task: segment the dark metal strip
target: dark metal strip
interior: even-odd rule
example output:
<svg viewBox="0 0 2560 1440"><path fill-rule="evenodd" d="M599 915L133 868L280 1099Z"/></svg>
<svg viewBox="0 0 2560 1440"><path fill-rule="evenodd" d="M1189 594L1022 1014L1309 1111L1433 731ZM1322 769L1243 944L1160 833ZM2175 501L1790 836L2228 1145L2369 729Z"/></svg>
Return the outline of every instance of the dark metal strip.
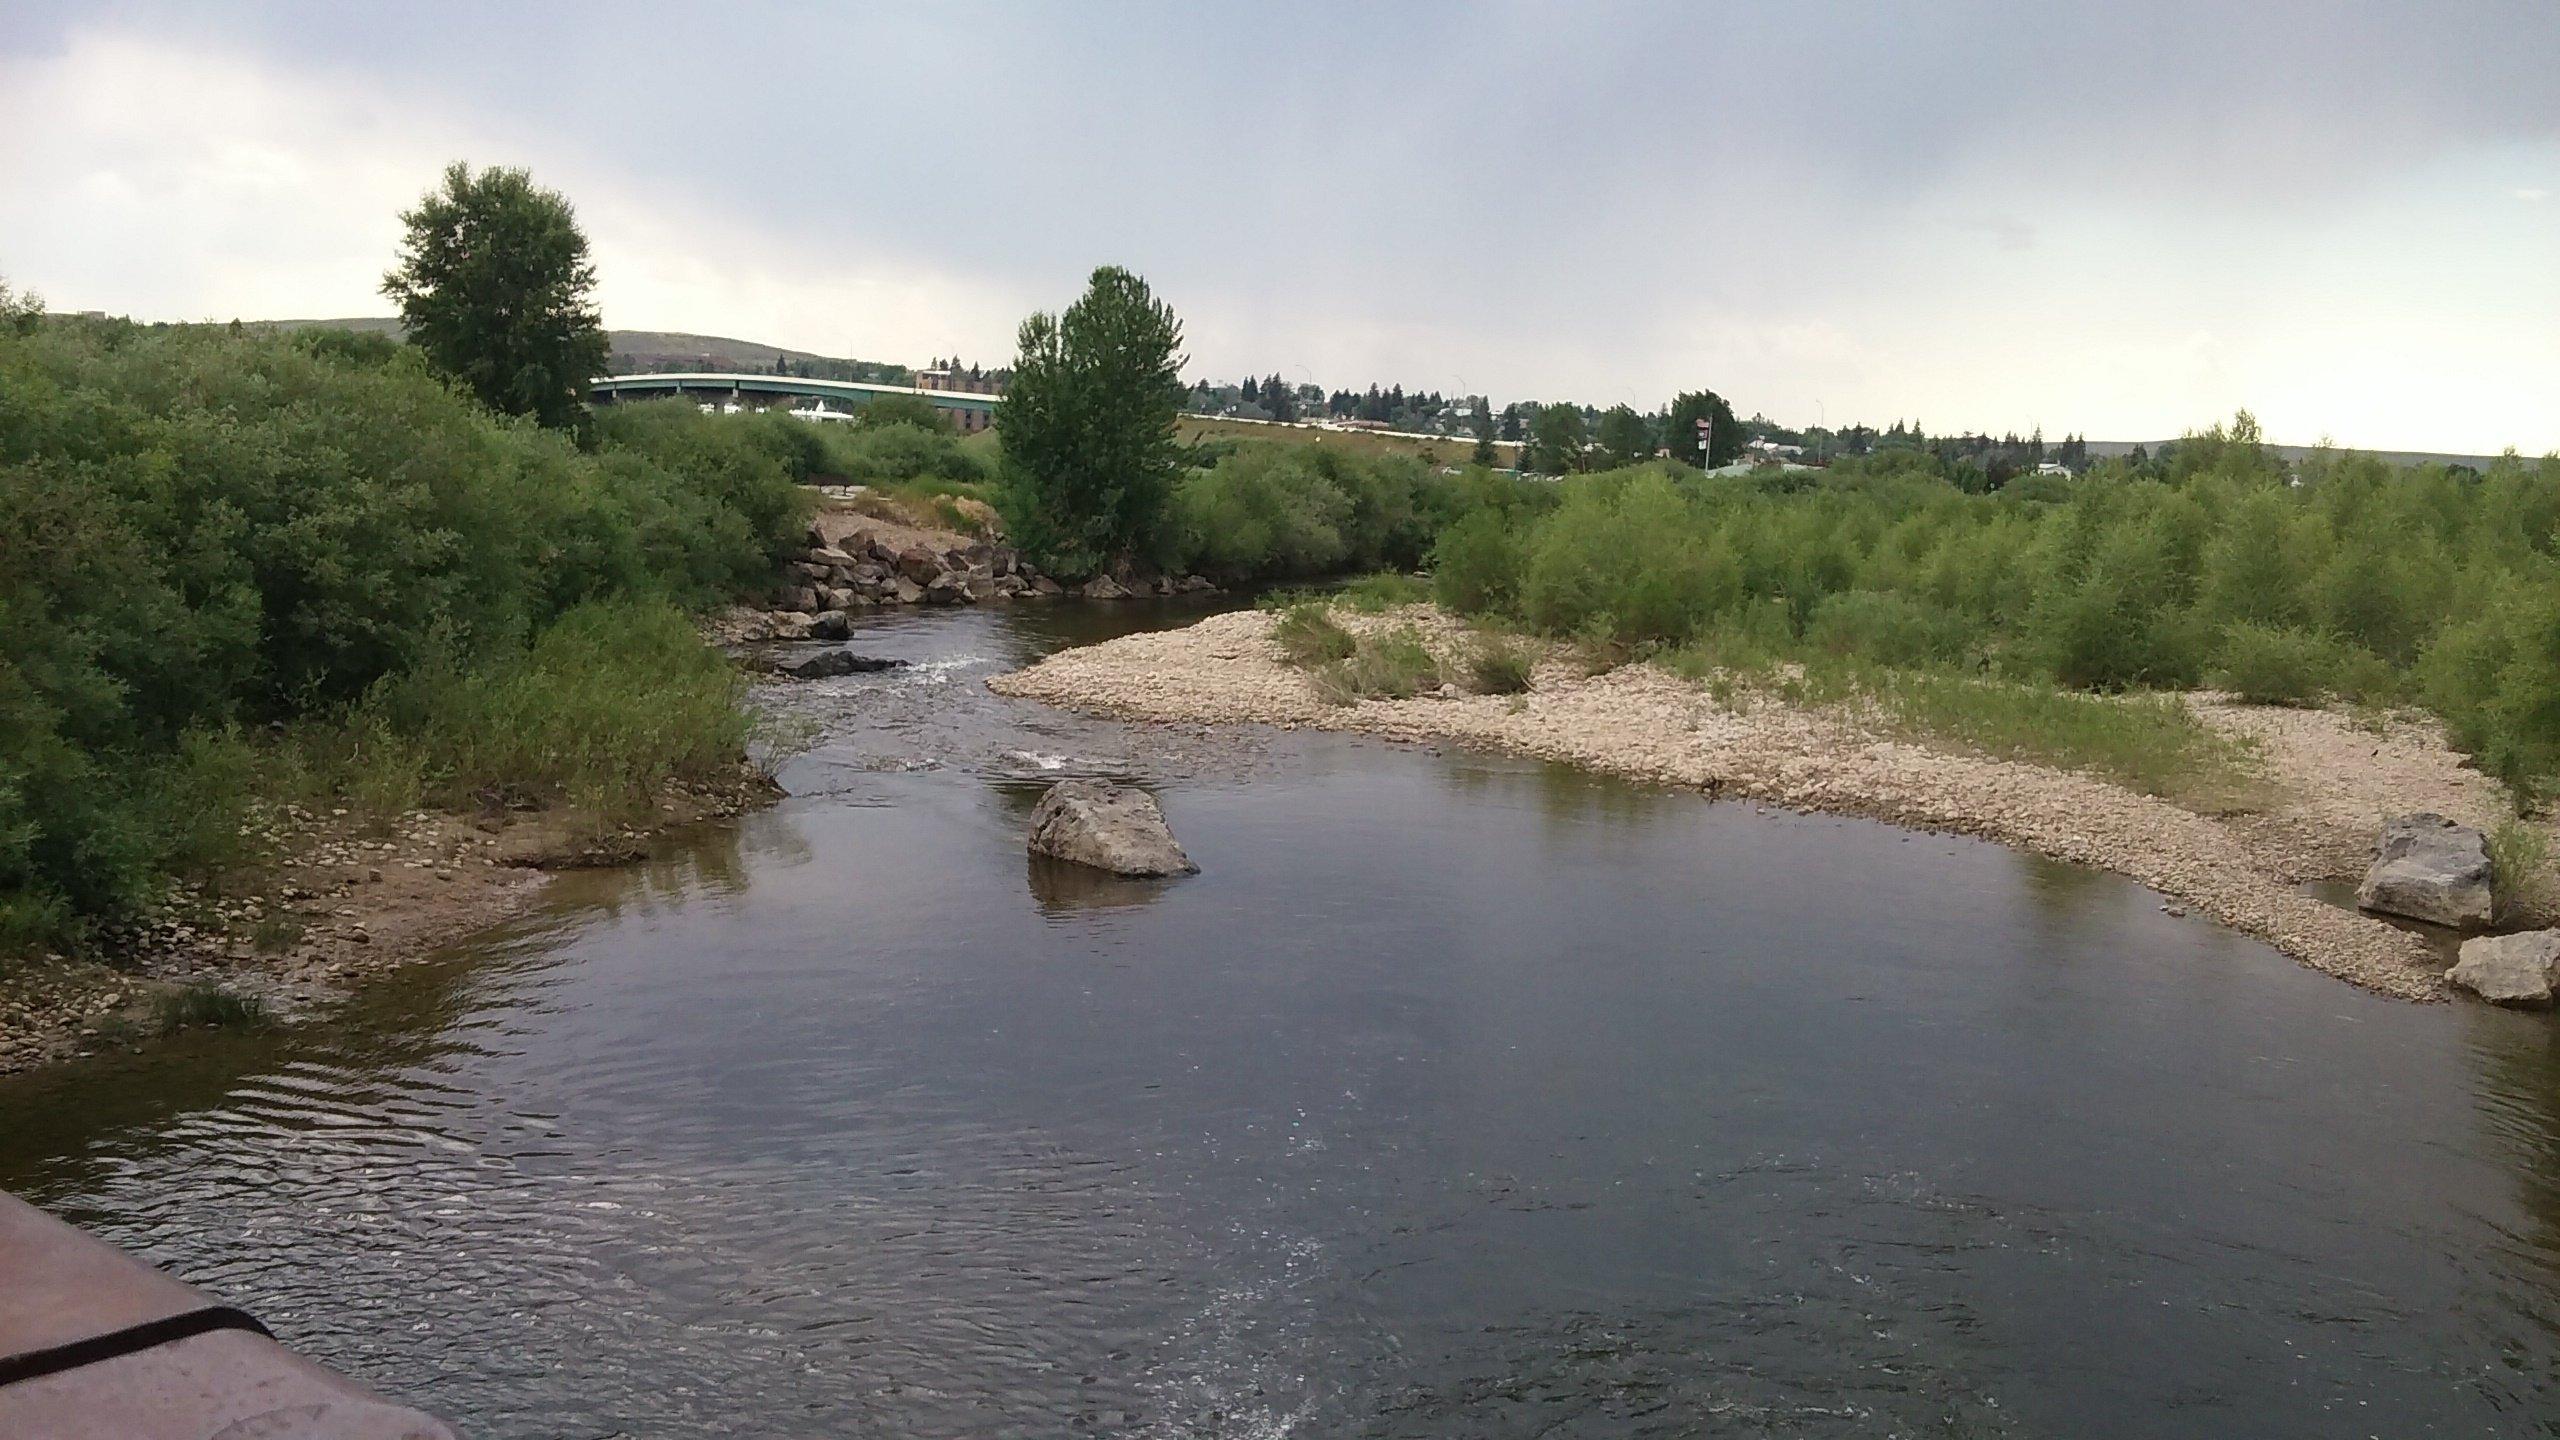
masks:
<svg viewBox="0 0 2560 1440"><path fill-rule="evenodd" d="M56 1346L0 1358L0 1388L91 1365L203 1334L226 1330L244 1331L272 1340L272 1334L254 1317L236 1307L217 1305L189 1311Z"/></svg>

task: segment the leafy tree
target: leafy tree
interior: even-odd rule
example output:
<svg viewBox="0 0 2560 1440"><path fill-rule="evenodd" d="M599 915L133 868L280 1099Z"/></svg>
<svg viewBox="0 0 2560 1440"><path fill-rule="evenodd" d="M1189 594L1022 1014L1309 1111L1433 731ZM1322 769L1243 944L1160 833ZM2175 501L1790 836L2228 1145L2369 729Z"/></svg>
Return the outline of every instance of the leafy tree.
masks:
<svg viewBox="0 0 2560 1440"><path fill-rule="evenodd" d="M1731 463L1740 454L1745 438L1729 403L1712 391L1683 392L1672 403L1665 422L1665 436L1672 454L1686 464L1717 468ZM1696 446L1696 422L1701 419L1712 420L1711 449L1702 457Z"/></svg>
<svg viewBox="0 0 2560 1440"><path fill-rule="evenodd" d="M1471 457L1472 463L1491 467L1499 462L1499 454L1494 444L1495 424L1488 401L1479 395L1473 402L1470 424L1476 438Z"/></svg>
<svg viewBox="0 0 2560 1440"><path fill-rule="evenodd" d="M31 293L13 291L4 283L0 283L0 333L15 334L32 334L41 323L44 315L44 304L41 298Z"/></svg>
<svg viewBox="0 0 2560 1440"><path fill-rule="evenodd" d="M920 396L893 395L875 397L854 412L853 427L858 430L873 429L895 425L903 425L934 429L949 429L942 412Z"/></svg>
<svg viewBox="0 0 2560 1440"><path fill-rule="evenodd" d="M1651 457L1655 448L1654 432L1648 422L1629 406L1623 404L1613 407L1602 416L1595 438L1600 450L1612 466L1633 465Z"/></svg>
<svg viewBox="0 0 2560 1440"><path fill-rule="evenodd" d="M1583 464L1586 427L1580 407L1569 402L1540 406L1530 428L1528 467L1541 473L1560 474L1580 470Z"/></svg>
<svg viewBox="0 0 2560 1440"><path fill-rule="evenodd" d="M1186 467L1174 427L1182 396L1181 323L1141 279L1123 268L1108 266L1094 270L1086 294L1060 314L1035 313L1022 323L1013 383L996 415L1004 457L1006 502L1014 537L1051 572L1066 577L1090 575L1124 559L1153 556L1166 542L1163 523L1171 493Z"/></svg>
<svg viewBox="0 0 2560 1440"><path fill-rule="evenodd" d="M587 382L607 367L608 344L592 294L596 273L567 199L534 185L522 169L490 168L476 173L459 161L447 168L441 184L401 217L407 229L398 266L384 278L383 292L397 303L408 336L437 368L457 379L491 409L557 428L582 423Z"/></svg>

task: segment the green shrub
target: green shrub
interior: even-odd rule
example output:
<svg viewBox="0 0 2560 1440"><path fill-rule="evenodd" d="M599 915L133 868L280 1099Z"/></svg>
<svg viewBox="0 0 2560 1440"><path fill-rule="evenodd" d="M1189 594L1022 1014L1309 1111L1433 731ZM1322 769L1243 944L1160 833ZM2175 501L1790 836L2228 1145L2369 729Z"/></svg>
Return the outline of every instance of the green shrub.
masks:
<svg viewBox="0 0 2560 1440"><path fill-rule="evenodd" d="M1378 614L1395 607L1426 602L1431 594L1429 583L1413 576L1395 572L1380 572L1360 577L1345 584L1337 593L1338 602L1359 613Z"/></svg>
<svg viewBox="0 0 2560 1440"><path fill-rule="evenodd" d="M1407 699L1443 683L1440 667L1417 632L1408 626L1385 632L1360 638L1352 655L1319 665L1312 676L1319 695L1330 703L1347 704L1362 698Z"/></svg>
<svg viewBox="0 0 2560 1440"><path fill-rule="evenodd" d="M1480 694L1501 695L1525 693L1531 689L1537 654L1533 649L1517 641L1499 637L1488 637L1477 644L1467 657L1466 664L1470 688Z"/></svg>
<svg viewBox="0 0 2560 1440"><path fill-rule="evenodd" d="M1817 605L1805 637L1809 645L1828 654L1899 666L1917 666L1961 658L1970 636L1964 620L1925 601L1894 592L1859 590L1829 595Z"/></svg>
<svg viewBox="0 0 2560 1440"><path fill-rule="evenodd" d="M386 679L356 708L347 729L407 741L428 797L446 805L572 803L613 816L645 811L670 782L713 782L732 774L753 735L754 720L740 707L747 681L724 657L701 643L686 615L661 603L595 603L572 610L522 652L477 665L432 664Z"/></svg>
<svg viewBox="0 0 2560 1440"><path fill-rule="evenodd" d="M1521 559L1519 539L1512 520L1490 509L1474 511L1453 523L1439 535L1431 556L1433 597L1440 605L1462 614L1507 615L1516 607Z"/></svg>
<svg viewBox="0 0 2560 1440"><path fill-rule="evenodd" d="M2294 706L2316 706L2330 689L2340 666L2340 656L2332 643L2317 634L2296 628L2239 621L2227 626L2214 669L2214 681L2247 703Z"/></svg>
<svg viewBox="0 0 2560 1440"><path fill-rule="evenodd" d="M1333 620L1322 601L1300 600L1283 609L1273 627L1272 637L1287 663L1303 667L1349 658L1357 647L1353 636Z"/></svg>
<svg viewBox="0 0 2560 1440"><path fill-rule="evenodd" d="M316 739L422 673L462 677L513 666L579 608L597 603L676 612L765 584L804 532L807 497L793 481L792 421L703 415L689 403L611 407L597 417L593 448L492 415L448 388L406 347L69 322L0 334L0 946L74 943L90 921L132 917L154 905L172 877L255 859L241 831L244 806L284 784L302 745L362 756L361 781L386 808L423 790L431 764L418 733L391 728L326 744ZM616 707L653 698L636 691L592 698ZM603 713L596 732L634 739Z"/></svg>
<svg viewBox="0 0 2560 1440"><path fill-rule="evenodd" d="M1194 570L1230 583L1304 578L1384 565L1412 566L1423 560L1441 502L1427 469L1405 457L1356 455L1301 445L1261 442L1240 444L1185 477L1174 493L1170 538L1160 558L1170 566Z"/></svg>

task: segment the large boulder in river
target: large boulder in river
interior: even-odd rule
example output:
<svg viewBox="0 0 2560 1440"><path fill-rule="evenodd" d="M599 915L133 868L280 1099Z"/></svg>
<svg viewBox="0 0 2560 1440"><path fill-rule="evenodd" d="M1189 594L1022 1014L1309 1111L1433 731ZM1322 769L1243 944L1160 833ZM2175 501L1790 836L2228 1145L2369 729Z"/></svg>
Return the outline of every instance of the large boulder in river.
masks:
<svg viewBox="0 0 2560 1440"><path fill-rule="evenodd" d="M2386 819L2376 849L2376 859L2356 895L2359 908L2457 928L2484 928L2492 917L2492 869L2483 834L2438 814L2423 812Z"/></svg>
<svg viewBox="0 0 2560 1440"><path fill-rule="evenodd" d="M2538 1007L2550 1004L2560 983L2560 930L2544 930L2475 938L2462 944L2458 962L2447 974L2449 982L2486 1000L2505 1005Z"/></svg>
<svg viewBox="0 0 2560 1440"><path fill-rule="evenodd" d="M1051 787L1034 810L1028 845L1036 853L1128 876L1165 876L1193 873L1198 870L1171 835L1154 798L1142 790L1088 780L1065 780Z"/></svg>

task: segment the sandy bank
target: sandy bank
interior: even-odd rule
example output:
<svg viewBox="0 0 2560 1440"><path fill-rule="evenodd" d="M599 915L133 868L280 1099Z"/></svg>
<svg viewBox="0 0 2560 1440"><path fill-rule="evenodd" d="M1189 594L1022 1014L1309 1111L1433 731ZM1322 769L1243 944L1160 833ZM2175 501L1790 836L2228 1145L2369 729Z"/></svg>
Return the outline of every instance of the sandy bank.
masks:
<svg viewBox="0 0 2560 1440"><path fill-rule="evenodd" d="M1936 750L1867 731L1840 714L1792 709L1763 700L1727 707L1700 685L1643 664L1590 677L1558 657L1540 663L1531 694L1326 704L1268 642L1269 614L1238 611L1181 630L1142 634L1059 654L988 682L998 693L1142 720L1307 726L1408 740L1460 742L1716 794L1982 837L2130 877L2320 970L2379 993L2412 1000L2443 999L2442 960L2414 935L2302 893L2304 882L2360 874L2382 812L2430 808L2485 827L2504 813L2496 786L2462 765L2427 726L2397 723L2376 734L2323 711L2275 711L2197 701L2208 723L2255 738L2273 794L2256 813L2212 818L2083 774ZM1419 625L1435 647L1454 654L1463 631L1427 609L1393 617ZM1389 622L1339 616L1352 628Z"/></svg>

